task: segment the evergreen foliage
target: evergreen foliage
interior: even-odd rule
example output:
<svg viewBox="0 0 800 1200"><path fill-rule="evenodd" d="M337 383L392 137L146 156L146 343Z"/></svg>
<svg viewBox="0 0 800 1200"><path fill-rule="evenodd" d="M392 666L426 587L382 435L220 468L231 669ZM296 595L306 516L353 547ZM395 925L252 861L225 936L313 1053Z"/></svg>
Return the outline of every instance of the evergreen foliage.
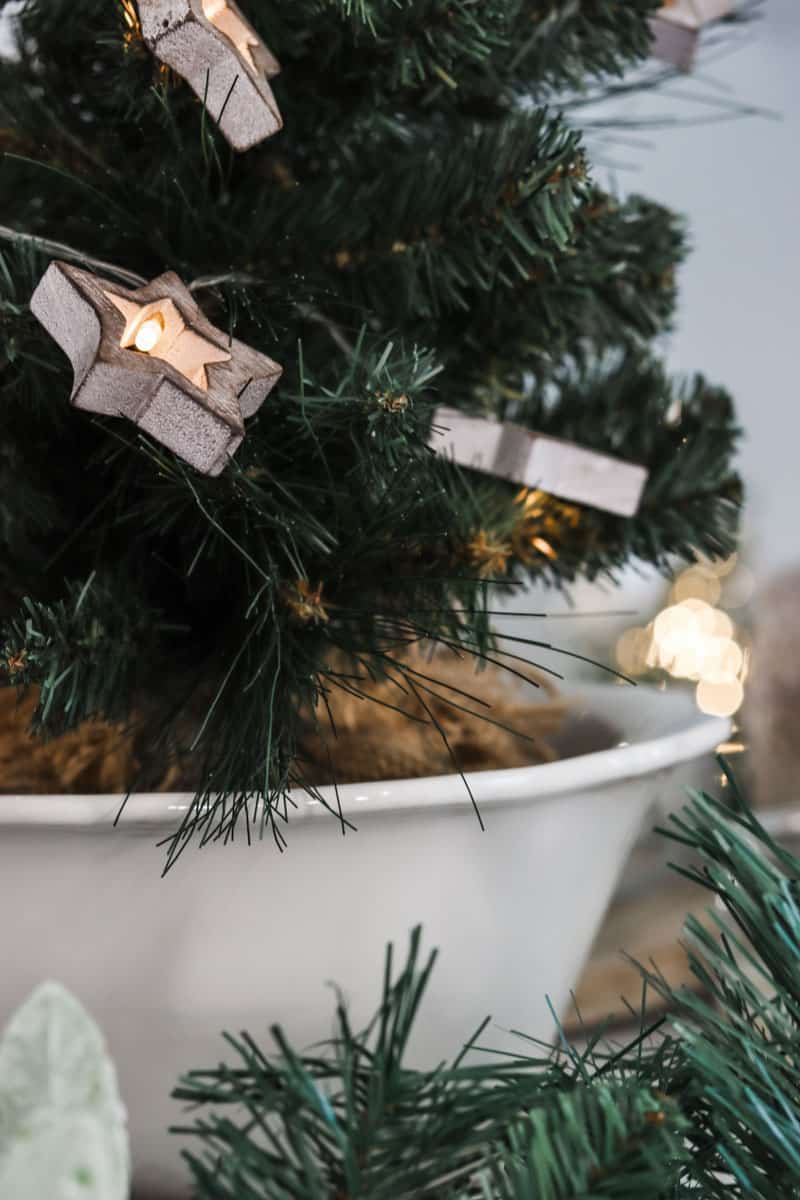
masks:
<svg viewBox="0 0 800 1200"><path fill-rule="evenodd" d="M654 358L651 342L670 326L686 239L681 220L651 200L611 196L593 178L580 133L558 108L563 89L605 85L647 54L653 0L480 0L252 0L246 12L283 65L275 87L285 130L242 157L232 153L187 86L159 68L139 36L132 0L24 0L17 58L0 70L0 367L0 609L7 681L44 684L36 721L42 732L63 730L88 713L148 721L154 753L175 741L192 750L201 781L196 804L171 843L171 861L195 831L205 840L228 836L244 816L247 797L263 801L260 822L280 840L285 788L308 782L295 752L299 714L316 711L323 726L326 689L354 688L371 672L396 674L399 698L415 685L397 653L421 637L479 656L491 651L487 586L497 574L476 550L476 533L503 539L508 551L498 584L543 577L557 585L613 572L634 555L665 570L672 555L727 554L734 544L740 485L729 464L737 433L729 397L703 380L671 381ZM284 379L254 420L234 463L217 479L204 478L130 426L70 409L70 365L28 311L29 296L49 259L65 257L130 285L170 268L181 274L212 321L285 365ZM433 410L441 403L511 419L644 464L651 473L640 514L630 521L545 498L535 521L511 486L456 469L427 448ZM169 712L152 712L166 690Z"/></svg>
<svg viewBox="0 0 800 1200"><path fill-rule="evenodd" d="M655 971L641 969L645 984L660 991L671 1011L621 1047L594 1037L581 1049L564 1040L554 1051L523 1040L519 1053L491 1059L473 1052L486 1027L482 1027L456 1060L426 1071L405 1066L404 1058L435 956L420 961L420 931L414 932L406 965L395 975L389 948L382 1003L369 1028L354 1032L340 1001L334 1040L307 1053L295 1051L278 1027L273 1030L275 1053L270 1057L246 1034L228 1038L233 1062L187 1074L174 1096L198 1107L179 1133L191 1135L186 1156L197 1200L328 1200L332 1197L376 1200L588 1200L605 1196L617 1200L795 1200L800 1192L800 1105L796 1069L800 1031L800 910L796 901L800 861L777 844L735 795L735 811L706 795L694 794L668 835L696 852L698 863L686 872L714 898L710 925L689 917L686 927L690 965L702 990L671 989Z"/></svg>

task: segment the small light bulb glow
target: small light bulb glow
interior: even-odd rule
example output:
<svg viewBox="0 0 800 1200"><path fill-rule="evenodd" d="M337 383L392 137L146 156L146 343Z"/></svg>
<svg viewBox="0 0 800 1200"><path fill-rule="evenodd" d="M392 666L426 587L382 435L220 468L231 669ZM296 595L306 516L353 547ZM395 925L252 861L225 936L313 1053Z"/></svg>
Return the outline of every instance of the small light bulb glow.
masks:
<svg viewBox="0 0 800 1200"><path fill-rule="evenodd" d="M136 333L134 343L136 348L145 353L150 353L160 340L164 327L163 321L160 317L156 316L144 321Z"/></svg>
<svg viewBox="0 0 800 1200"><path fill-rule="evenodd" d="M700 565L696 565L681 573L675 581L670 592L670 601L674 604L680 603L688 599L696 599L704 601L708 605L713 606L719 598L721 590L721 583L715 574Z"/></svg>
<svg viewBox="0 0 800 1200"><path fill-rule="evenodd" d="M735 679L720 683L716 683L702 680L697 684L696 699L699 709L709 715L724 717L731 716L739 709L743 699L743 687L740 680Z"/></svg>

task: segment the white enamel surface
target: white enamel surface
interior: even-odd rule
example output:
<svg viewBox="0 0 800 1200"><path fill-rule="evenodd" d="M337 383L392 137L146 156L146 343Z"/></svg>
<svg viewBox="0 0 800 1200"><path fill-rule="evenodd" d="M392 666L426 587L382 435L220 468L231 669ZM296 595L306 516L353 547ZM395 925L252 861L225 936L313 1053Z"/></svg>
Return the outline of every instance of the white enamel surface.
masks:
<svg viewBox="0 0 800 1200"><path fill-rule="evenodd" d="M0 901L7 916L0 935L0 1015L10 1012L43 976L57 977L81 998L105 1030L129 1112L136 1180L175 1187L183 1177L177 1142L163 1131L178 1115L167 1096L180 1070L216 1063L225 1051L218 1031L247 1029L266 1042L268 1026L278 1020L301 1046L330 1032L334 997L326 981L341 983L357 1023L369 1014L377 997L385 942L392 938L401 953L411 926L422 921L427 945L442 948L414 1048L418 1062L452 1054L488 1012L496 1019L483 1044L509 1044L503 1027L545 1037L553 1032L544 993L563 1010L633 840L653 803L669 788L677 803L694 761L727 737L728 722L701 717L688 696L609 686L583 688L574 705L579 712L613 718L626 745L539 767L476 774L470 778L487 829L482 834L458 776L342 787L342 807L359 829L344 836L332 817L300 795L288 829L288 849L281 856L271 844L216 846L186 853L166 879L159 876L164 857L153 844L171 828L188 798L174 795L132 797L116 830L110 825L120 797L0 797Z"/></svg>

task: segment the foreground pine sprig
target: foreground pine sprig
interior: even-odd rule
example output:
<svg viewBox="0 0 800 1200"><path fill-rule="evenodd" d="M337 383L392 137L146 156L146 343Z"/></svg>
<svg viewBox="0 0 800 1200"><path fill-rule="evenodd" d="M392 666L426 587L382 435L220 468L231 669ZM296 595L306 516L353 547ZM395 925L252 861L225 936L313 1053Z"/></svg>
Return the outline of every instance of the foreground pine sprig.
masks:
<svg viewBox="0 0 800 1200"><path fill-rule="evenodd" d="M421 1071L404 1065L410 1036L419 1017L435 956L421 957L420 930L413 932L406 962L397 973L388 948L380 1010L364 1032L353 1031L340 999L334 1039L310 1053L300 1053L276 1027L271 1055L246 1034L229 1038L231 1064L189 1073L175 1090L175 1098L195 1106L193 1119L176 1131L191 1138L186 1155L197 1200L328 1200L334 1197L368 1200L587 1200L591 1197L638 1200L795 1200L800 1191L800 1096L795 1073L800 1043L800 911L795 894L800 861L775 843L734 792L735 809L696 793L669 833L699 858L688 874L715 896L712 929L691 918L687 924L690 964L703 992L671 988L652 970L642 973L666 1000L670 1012L621 1048L591 1038L583 1050L563 1042L553 1051L526 1042L518 1055L495 1060L471 1053L486 1026L469 1040L458 1060Z"/></svg>
<svg viewBox="0 0 800 1200"><path fill-rule="evenodd" d="M677 1106L654 1095L647 1082L597 1079L592 1087L576 1091L565 1063L522 1058L499 1065L443 1064L427 1073L405 1067L406 1048L436 955L420 963L420 930L414 931L405 967L394 978L391 948L387 955L383 1001L375 1019L364 1033L353 1033L341 1001L337 1009L337 1037L314 1056L295 1053L279 1029L272 1030L279 1056L269 1059L248 1035L228 1039L239 1060L235 1067L190 1073L175 1092L176 1098L204 1106L189 1131L203 1146L187 1154L198 1196L226 1198L296 1196L315 1200L335 1196L389 1198L448 1196L565 1196L582 1193L563 1189L565 1170L574 1189L586 1188L591 1178L624 1172L654 1196L662 1155L680 1155L681 1120ZM531 1173L539 1179L540 1193L527 1191Z"/></svg>

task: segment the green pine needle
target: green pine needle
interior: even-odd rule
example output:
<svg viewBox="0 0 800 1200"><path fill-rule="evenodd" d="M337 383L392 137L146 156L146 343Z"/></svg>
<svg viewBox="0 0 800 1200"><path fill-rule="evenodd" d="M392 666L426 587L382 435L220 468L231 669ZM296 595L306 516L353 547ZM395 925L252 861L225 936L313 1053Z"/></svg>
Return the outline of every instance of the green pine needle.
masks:
<svg viewBox="0 0 800 1200"><path fill-rule="evenodd" d="M800 861L775 843L733 790L733 806L695 794L669 834L694 851L700 861L688 874L714 894L716 929L688 920L689 962L700 990L672 989L655 971L642 969L644 982L662 995L670 1017L618 1047L595 1037L580 1050L565 1041L552 1051L523 1041L518 1057L470 1054L484 1028L467 1041L456 1062L415 1070L403 1061L416 1020L424 1020L425 994L435 956L421 957L421 933L413 931L405 964L396 973L391 948L387 951L382 1002L367 1030L354 1031L339 1000L336 1032L330 1043L300 1054L276 1028L270 1055L245 1034L228 1038L231 1063L188 1073L174 1097L193 1106L179 1131L190 1138L185 1154L198 1200L329 1200L334 1196L365 1200L663 1200L795 1200L800 1191L800 1099L796 1072L800 1040Z"/></svg>

